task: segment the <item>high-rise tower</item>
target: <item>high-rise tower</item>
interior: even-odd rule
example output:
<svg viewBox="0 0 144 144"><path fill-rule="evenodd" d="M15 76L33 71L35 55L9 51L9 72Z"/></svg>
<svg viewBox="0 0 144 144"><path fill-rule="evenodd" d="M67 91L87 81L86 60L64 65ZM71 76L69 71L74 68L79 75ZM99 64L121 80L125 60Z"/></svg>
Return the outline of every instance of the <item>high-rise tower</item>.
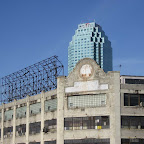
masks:
<svg viewBox="0 0 144 144"><path fill-rule="evenodd" d="M99 25L94 22L90 23L80 24L79 23L78 28L75 32L75 34L72 38L72 40L69 44L68 51L68 73L70 73L72 71L76 64L79 60L87 57L95 60L105 72L110 71L112 71L112 50L111 43L108 39L108 38L105 34L105 33Z"/></svg>

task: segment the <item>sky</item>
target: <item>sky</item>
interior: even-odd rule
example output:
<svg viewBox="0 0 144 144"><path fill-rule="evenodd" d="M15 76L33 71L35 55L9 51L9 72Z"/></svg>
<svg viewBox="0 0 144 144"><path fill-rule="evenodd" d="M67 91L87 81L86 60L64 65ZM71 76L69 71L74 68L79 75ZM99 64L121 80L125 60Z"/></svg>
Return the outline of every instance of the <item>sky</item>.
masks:
<svg viewBox="0 0 144 144"><path fill-rule="evenodd" d="M102 27L112 44L113 52L113 70L120 71L121 75L139 75L144 76L144 44L143 46L144 38L144 0L51 0L1 0L0 3L0 78L24 68L54 55L57 55L59 59L64 65L64 74L67 75L68 63L68 46L78 26L78 24L83 23L93 22L94 21Z"/></svg>

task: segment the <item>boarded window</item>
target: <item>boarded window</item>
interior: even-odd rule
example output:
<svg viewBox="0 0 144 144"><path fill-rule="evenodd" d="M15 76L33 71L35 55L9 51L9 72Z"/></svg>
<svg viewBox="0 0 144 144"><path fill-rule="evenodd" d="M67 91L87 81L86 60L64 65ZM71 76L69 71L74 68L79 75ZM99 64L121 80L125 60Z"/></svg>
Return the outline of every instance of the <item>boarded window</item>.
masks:
<svg viewBox="0 0 144 144"><path fill-rule="evenodd" d="M45 109L46 113L48 111L55 111L57 108L57 99L52 99L45 101Z"/></svg>
<svg viewBox="0 0 144 144"><path fill-rule="evenodd" d="M84 95L78 96L80 95L76 96L69 96L68 99L68 108L77 108L92 107L105 106L106 104L106 94L99 94L97 95Z"/></svg>

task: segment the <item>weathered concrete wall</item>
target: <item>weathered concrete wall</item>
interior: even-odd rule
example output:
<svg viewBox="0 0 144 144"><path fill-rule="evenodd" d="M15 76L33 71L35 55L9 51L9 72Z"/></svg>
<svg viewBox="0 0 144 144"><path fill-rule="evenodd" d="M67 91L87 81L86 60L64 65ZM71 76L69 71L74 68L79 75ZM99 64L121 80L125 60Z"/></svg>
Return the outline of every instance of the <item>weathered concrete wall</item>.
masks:
<svg viewBox="0 0 144 144"><path fill-rule="evenodd" d="M121 87L121 115L124 116L144 116L144 107L140 106L124 106L124 93L137 94L144 94L144 85L142 84L122 84L120 85ZM142 129L130 129L122 128L121 133L121 137L126 139L133 138L144 138L144 130ZM137 78L137 77L128 77L129 78ZM142 77L138 77L138 78L140 78L144 79Z"/></svg>
<svg viewBox="0 0 144 144"><path fill-rule="evenodd" d="M110 138L110 144L120 144L121 142L121 136L120 127L121 123L120 116L120 73L118 72L112 72L104 73L104 71L98 66L94 60L91 60L87 58L86 59L79 61L74 70L69 75L66 80L65 93L66 91L65 106L65 110L64 117L81 117L94 116L98 116L109 115L110 119L110 129L106 130L103 129L99 130L85 130L65 131L65 139L69 139L84 138L88 137L89 138L93 137L96 138ZM67 101L68 97L74 95L79 94L77 95L90 94L99 94L101 93L105 93L107 98L106 102L106 106L97 107L93 108L76 109L68 109L67 105ZM80 74L80 70L83 65L85 65L86 64L90 64L93 69L91 77L87 78L83 78ZM94 132L95 136L93 134Z"/></svg>
<svg viewBox="0 0 144 144"><path fill-rule="evenodd" d="M0 107L2 115L1 122L0 121L1 127L1 144L7 144L24 143L29 144L29 142L41 142L41 144L44 144L44 141L56 140L56 134L51 134L50 133L48 138L47 136L48 134L44 134L43 130L44 126L44 120L51 119L53 119L57 117L57 112L48 112L48 113L44 111L44 101L47 99L51 99L52 94L53 95L56 95L57 90L53 90L48 92L43 92L40 94L30 97L28 96L24 99L12 102L13 103L4 104ZM35 101L33 100L40 101L41 103L41 113L38 114L33 116L30 116L30 111L29 106L31 101ZM29 123L38 122L40 121L41 123L41 131L39 134L33 135L29 135ZM18 118L17 120L16 115L16 106L19 106L25 103L27 106L26 117ZM25 135L21 136L16 136L16 126L17 126L22 124L26 124L26 131ZM8 121L5 121L4 118L4 111L8 109L10 106L13 110L13 119ZM4 138L3 135L4 131L3 130L4 127L10 127L13 126L13 134L12 136L8 138Z"/></svg>
<svg viewBox="0 0 144 144"><path fill-rule="evenodd" d="M144 107L128 107L124 106L124 93L137 93L144 94L144 85L136 85L120 84L120 76L119 72L110 72L106 73L98 66L94 60L87 58L79 61L74 70L70 73L68 77L61 76L57 80L57 89L47 92L43 92L40 94L31 97L27 96L27 98L20 100L7 104L3 104L0 108L2 115L0 125L1 123L1 134L4 134L3 128L13 126L13 132L19 124L26 124L26 134L23 136L15 136L15 131L11 138L4 138L1 135L1 144L7 144L24 143L28 144L30 142L41 142L41 144L44 144L44 141L48 141L57 140L57 144L64 144L64 140L73 139L95 138L100 139L110 139L110 144L121 144L121 138L142 138L143 130L136 130L121 129L121 115L140 116L144 116ZM96 129L74 130L64 130L64 118L71 117L89 117L92 116L109 116L110 120L110 128L106 129ZM106 105L102 105L97 107L72 108L68 108L68 99L70 96L83 95L89 95L91 94L95 95L102 94L106 94ZM57 132L51 132L45 133L43 132L44 124L44 120L51 120L53 119L57 119ZM57 110L53 111L45 112L45 101L52 99L52 96L54 96L57 95ZM41 110L37 115L30 116L30 105L32 101L41 102ZM41 128L40 133L33 135L29 135L29 123L33 123L36 122L41 122ZM25 103L27 108L26 117L16 119L16 107ZM89 65L92 69L91 73L88 77L84 77L81 73L81 67L84 65ZM4 119L4 112L10 108L13 109L13 116L12 120L6 121Z"/></svg>

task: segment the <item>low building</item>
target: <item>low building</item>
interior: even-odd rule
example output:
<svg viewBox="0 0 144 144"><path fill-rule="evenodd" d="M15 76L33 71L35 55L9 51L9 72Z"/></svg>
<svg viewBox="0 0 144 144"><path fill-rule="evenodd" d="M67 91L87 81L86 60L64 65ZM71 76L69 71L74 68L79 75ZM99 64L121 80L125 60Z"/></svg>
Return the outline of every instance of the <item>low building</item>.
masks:
<svg viewBox="0 0 144 144"><path fill-rule="evenodd" d="M40 94L16 101L0 106L0 123L1 127L0 134L1 144L72 144L144 144L144 86L143 81L144 77L120 76L120 72L111 71L106 74L93 59L86 58L79 61L72 72L67 77L63 76L57 78L57 89L51 91L45 92L44 91Z"/></svg>

